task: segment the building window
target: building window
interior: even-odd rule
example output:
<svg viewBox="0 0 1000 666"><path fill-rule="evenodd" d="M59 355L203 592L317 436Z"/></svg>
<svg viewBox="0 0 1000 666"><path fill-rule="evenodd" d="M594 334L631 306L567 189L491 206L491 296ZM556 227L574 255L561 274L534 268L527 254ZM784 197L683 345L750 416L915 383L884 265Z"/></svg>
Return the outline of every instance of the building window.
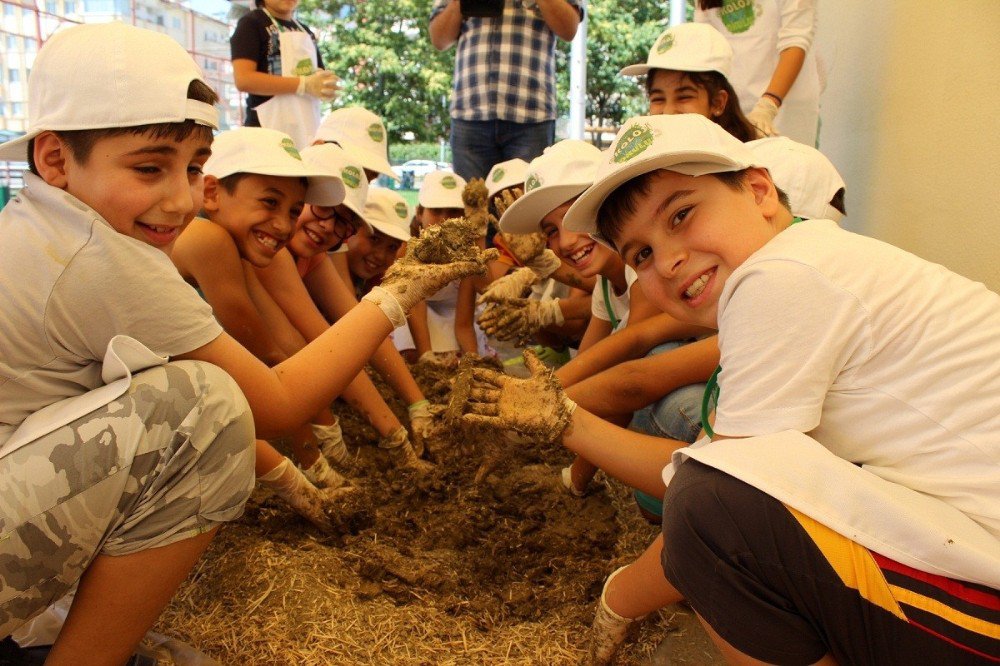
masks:
<svg viewBox="0 0 1000 666"><path fill-rule="evenodd" d="M45 5L45 11L50 14L54 14L58 13L58 7L57 3L53 0L46 0Z"/></svg>
<svg viewBox="0 0 1000 666"><path fill-rule="evenodd" d="M75 0L65 0L64 5L64 12L67 14L74 14L77 12L77 8Z"/></svg>
<svg viewBox="0 0 1000 666"><path fill-rule="evenodd" d="M21 102L11 102L11 111L13 116L19 116L24 114L24 104Z"/></svg>
<svg viewBox="0 0 1000 666"><path fill-rule="evenodd" d="M10 68L8 71L7 82L12 84L20 82L20 71L14 68Z"/></svg>
<svg viewBox="0 0 1000 666"><path fill-rule="evenodd" d="M5 41L7 49L12 50L17 50L17 39L15 35L7 35Z"/></svg>

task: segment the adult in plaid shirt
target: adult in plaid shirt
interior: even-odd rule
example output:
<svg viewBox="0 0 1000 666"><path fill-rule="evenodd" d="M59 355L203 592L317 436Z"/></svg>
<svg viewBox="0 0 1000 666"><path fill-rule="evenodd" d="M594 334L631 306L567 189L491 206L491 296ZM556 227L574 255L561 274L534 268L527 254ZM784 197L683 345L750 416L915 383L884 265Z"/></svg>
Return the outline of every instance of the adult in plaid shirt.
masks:
<svg viewBox="0 0 1000 666"><path fill-rule="evenodd" d="M494 164L517 157L529 161L553 143L556 113L555 44L557 37L567 41L573 38L583 14L580 0L465 0L466 5L502 5L502 11L495 17L463 16L460 0L436 0L431 13L429 31L432 44L441 51L457 43L453 91L450 111L452 123L451 140L455 172L464 178L485 177Z"/></svg>

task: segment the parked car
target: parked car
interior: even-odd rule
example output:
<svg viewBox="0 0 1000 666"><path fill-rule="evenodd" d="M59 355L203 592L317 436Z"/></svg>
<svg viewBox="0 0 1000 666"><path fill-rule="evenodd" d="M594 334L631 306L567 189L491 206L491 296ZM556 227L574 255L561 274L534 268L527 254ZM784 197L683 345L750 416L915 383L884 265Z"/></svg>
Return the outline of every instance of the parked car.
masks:
<svg viewBox="0 0 1000 666"><path fill-rule="evenodd" d="M392 166L393 170L400 179L400 187L403 189L418 189L421 185L425 176L429 173L440 170L452 170L452 165L447 162L418 159L414 159L397 166Z"/></svg>

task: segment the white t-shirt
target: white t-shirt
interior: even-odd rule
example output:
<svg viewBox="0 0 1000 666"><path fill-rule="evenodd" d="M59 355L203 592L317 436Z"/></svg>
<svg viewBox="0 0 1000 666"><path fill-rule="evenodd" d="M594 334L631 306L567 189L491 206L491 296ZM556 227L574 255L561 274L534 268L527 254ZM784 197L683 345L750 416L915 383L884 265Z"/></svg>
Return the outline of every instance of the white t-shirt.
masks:
<svg viewBox="0 0 1000 666"><path fill-rule="evenodd" d="M810 146L816 143L821 85L815 53L812 47L817 23L816 0L739 0L724 2L722 8L695 10L694 21L710 24L726 37L734 51L730 81L738 97L743 113L749 113L767 88L778 62L779 52L790 47L800 47L806 51L806 58L798 77L786 96L775 119L775 127L782 135Z"/></svg>
<svg viewBox="0 0 1000 666"><path fill-rule="evenodd" d="M806 433L836 455L884 479L952 505L1000 539L1000 296L984 286L887 244L842 230L831 220L813 220L791 226L748 259L728 280L719 301L720 393L714 429L717 434L736 436L764 435L788 430Z"/></svg>
<svg viewBox="0 0 1000 666"><path fill-rule="evenodd" d="M1 445L27 416L52 403L90 391L102 385L101 368L108 342L116 335L131 336L160 356L173 356L196 349L223 333L209 306L181 278L164 252L117 232L93 210L64 191L46 184L39 178L28 173L25 189L0 212L0 231L5 239L0 271L0 431Z"/></svg>
<svg viewBox="0 0 1000 666"><path fill-rule="evenodd" d="M594 317L612 323L612 332L621 330L627 325L630 309L630 290L637 278L637 274L629 267L625 267L625 273L627 286L625 291L620 295L616 294L610 280L603 276L599 276L592 295L591 301L592 307L591 312Z"/></svg>

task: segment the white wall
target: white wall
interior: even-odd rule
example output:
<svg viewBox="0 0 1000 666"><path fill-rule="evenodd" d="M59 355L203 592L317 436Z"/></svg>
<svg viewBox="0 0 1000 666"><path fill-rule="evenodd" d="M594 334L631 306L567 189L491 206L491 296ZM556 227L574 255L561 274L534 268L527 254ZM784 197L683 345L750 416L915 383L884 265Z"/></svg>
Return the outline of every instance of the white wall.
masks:
<svg viewBox="0 0 1000 666"><path fill-rule="evenodd" d="M854 0L819 0L820 20L819 50L829 66L828 84L823 97L820 146L842 173L847 184L848 228L885 240L1000 291L1000 3L996 0L892 0L885 2Z"/></svg>

